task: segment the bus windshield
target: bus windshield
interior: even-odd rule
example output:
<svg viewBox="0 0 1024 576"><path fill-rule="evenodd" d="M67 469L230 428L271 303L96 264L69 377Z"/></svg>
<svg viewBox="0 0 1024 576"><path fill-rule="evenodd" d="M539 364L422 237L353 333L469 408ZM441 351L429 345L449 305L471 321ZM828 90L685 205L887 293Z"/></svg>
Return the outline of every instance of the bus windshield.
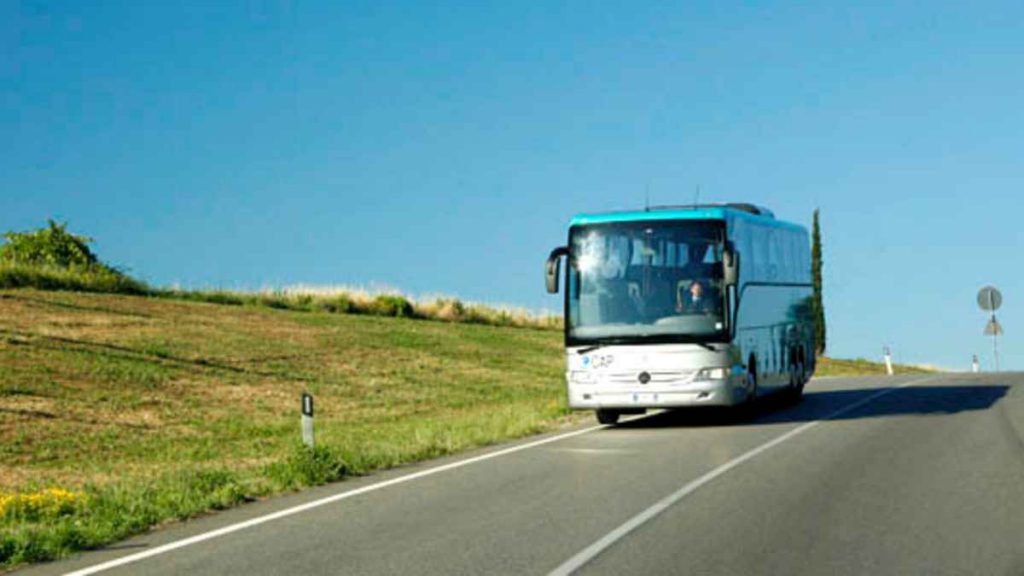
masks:
<svg viewBox="0 0 1024 576"><path fill-rule="evenodd" d="M683 221L654 221L588 225L571 228L568 288L569 319L567 336L570 343L579 345L591 343L690 342L720 341L726 329L723 313L724 301L722 286L722 252L724 244L724 225L722 221L687 220Z"/></svg>

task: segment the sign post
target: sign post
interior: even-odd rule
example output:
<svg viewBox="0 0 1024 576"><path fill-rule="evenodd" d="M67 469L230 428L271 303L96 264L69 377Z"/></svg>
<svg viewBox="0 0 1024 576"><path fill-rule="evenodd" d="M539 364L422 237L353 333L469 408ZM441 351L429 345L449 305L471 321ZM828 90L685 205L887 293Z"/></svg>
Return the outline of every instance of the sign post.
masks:
<svg viewBox="0 0 1024 576"><path fill-rule="evenodd" d="M312 450L314 446L313 407L313 397L308 393L302 393L302 403L301 408L302 414L301 419L301 423L303 443Z"/></svg>
<svg viewBox="0 0 1024 576"><path fill-rule="evenodd" d="M1000 291L994 287L990 286L986 286L979 291L977 297L977 301L980 308L984 311L990 312L991 316L984 330L984 335L991 335L993 340L994 368L997 373L999 369L998 336L1002 334L1002 328L996 317L995 311L1001 306L1002 298Z"/></svg>

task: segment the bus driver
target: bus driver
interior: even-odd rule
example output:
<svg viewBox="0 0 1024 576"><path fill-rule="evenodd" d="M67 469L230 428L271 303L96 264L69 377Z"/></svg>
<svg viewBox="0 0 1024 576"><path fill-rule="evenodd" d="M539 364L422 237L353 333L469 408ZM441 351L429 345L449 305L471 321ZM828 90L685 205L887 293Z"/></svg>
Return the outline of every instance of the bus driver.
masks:
<svg viewBox="0 0 1024 576"><path fill-rule="evenodd" d="M685 291L681 291L677 302L676 311L680 313L693 314L712 314L717 312L717 308L712 298L708 297L701 280L694 280Z"/></svg>

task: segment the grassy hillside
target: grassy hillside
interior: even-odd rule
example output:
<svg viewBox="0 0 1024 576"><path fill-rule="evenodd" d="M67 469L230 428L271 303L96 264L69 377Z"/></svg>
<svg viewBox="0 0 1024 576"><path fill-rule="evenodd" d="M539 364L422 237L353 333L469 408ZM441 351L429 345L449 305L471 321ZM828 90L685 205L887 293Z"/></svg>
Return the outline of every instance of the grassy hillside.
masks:
<svg viewBox="0 0 1024 576"><path fill-rule="evenodd" d="M184 290L176 288L155 288L106 266L76 267L18 263L0 259L0 290L15 288L34 288L43 290L135 295L237 306L262 307L280 310L394 317L451 322L557 330L562 330L561 316L544 313L536 313L522 308L466 302L451 297L413 298L390 289L372 290L342 286L300 286L252 291L226 290Z"/></svg>
<svg viewBox="0 0 1024 576"><path fill-rule="evenodd" d="M886 375L886 368L884 364L860 358L851 360L847 359L836 359L835 358L819 358L815 375L819 377L834 376L853 376ZM916 366L896 364L894 368L894 374L923 374L935 372L933 370Z"/></svg>
<svg viewBox="0 0 1024 576"><path fill-rule="evenodd" d="M20 289L0 291L0 566L44 559L118 539L170 519L179 519L253 498L551 429L571 420L564 405L562 345L560 331L338 313L313 306L298 311L258 305L227 305L167 298ZM299 442L299 396L304 390L316 395L318 450L309 453ZM880 364L824 359L818 374L883 373Z"/></svg>
<svg viewBox="0 0 1024 576"><path fill-rule="evenodd" d="M561 344L558 332L320 312L295 312L144 297L5 289L0 300L0 565L43 559L131 534L169 518L184 518L207 509L228 506L248 498L461 450L556 427L567 419L562 390ZM299 446L299 396L305 389L316 395L318 451L310 454Z"/></svg>

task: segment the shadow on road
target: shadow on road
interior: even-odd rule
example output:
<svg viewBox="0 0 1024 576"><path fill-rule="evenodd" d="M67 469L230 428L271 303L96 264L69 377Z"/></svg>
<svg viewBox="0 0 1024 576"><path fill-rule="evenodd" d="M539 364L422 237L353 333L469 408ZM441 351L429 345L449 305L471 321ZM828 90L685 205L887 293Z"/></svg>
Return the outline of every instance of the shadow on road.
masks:
<svg viewBox="0 0 1024 576"><path fill-rule="evenodd" d="M619 424L618 428L647 429L651 428L756 425L777 423L805 422L824 419L836 411L890 388L882 387L827 391L807 391L800 403L795 405L783 397L776 395L759 400L755 405L747 409L703 408L678 409L636 420ZM893 391L852 410L831 418L835 420L846 420L905 415L933 416L988 409L1005 396L1011 386L1004 385L970 385L966 386L914 386Z"/></svg>

